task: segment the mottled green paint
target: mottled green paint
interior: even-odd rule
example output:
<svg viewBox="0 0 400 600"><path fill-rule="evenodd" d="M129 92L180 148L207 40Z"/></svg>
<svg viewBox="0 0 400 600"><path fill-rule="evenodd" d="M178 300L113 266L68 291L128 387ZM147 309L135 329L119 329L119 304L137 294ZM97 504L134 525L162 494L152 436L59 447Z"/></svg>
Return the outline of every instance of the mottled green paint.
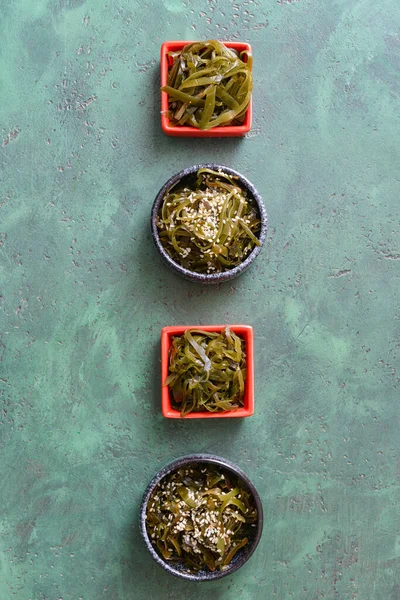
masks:
<svg viewBox="0 0 400 600"><path fill-rule="evenodd" d="M2 64L0 71L0 310L1 471L0 508L0 600L114 600L143 599L290 600L398 600L400 596L399 443L399 263L400 7L396 0L284 0L268 2L197 1L2 0L0 25ZM236 575L211 584L190 586L165 574L143 549L137 524L138 506L145 486L159 467L180 454L211 451L238 462L258 486L265 508L265 531L258 551ZM174 277L159 260L149 236L149 212L156 192L172 173L196 162L222 162L245 173L263 194L270 218L269 241L253 268L231 284L204 289ZM159 126L158 61L160 45L166 39L219 38L248 40L254 47L254 127L245 140L176 140L163 136ZM196 323L242 322L254 325L256 350L256 416L243 422L169 422L160 415L159 334L165 324Z"/></svg>

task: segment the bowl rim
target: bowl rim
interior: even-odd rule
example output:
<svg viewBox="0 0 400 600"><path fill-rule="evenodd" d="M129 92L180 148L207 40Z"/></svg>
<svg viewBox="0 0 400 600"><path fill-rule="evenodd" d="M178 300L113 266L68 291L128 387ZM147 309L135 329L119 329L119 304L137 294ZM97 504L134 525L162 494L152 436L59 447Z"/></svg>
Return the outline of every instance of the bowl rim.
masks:
<svg viewBox="0 0 400 600"><path fill-rule="evenodd" d="M253 327L249 325L227 323L223 325L188 325L166 326L162 328L161 333L161 405L162 413L165 418L182 420L189 419L232 418L247 418L253 416L255 403L254 394L254 334ZM197 329L212 332L218 332L223 330L228 325L231 330L242 338L246 346L247 377L245 384L245 405L239 409L216 413L205 411L191 413L181 418L180 412L172 407L169 388L163 384L168 374L169 356L169 351L171 336L180 335L188 329Z"/></svg>
<svg viewBox="0 0 400 600"><path fill-rule="evenodd" d="M233 279L244 271L255 259L260 253L265 242L268 226L268 218L266 209L260 193L248 179L235 169L224 165L213 163L202 163L187 167L172 175L162 187L157 194L152 207L151 216L151 231L154 242L163 259L170 267L174 271L185 278L202 283L219 283ZM196 172L201 168L206 168L217 171L220 169L230 175L237 177L240 183L250 194L258 209L261 222L261 228L258 238L260 242L260 246L255 246L245 260L234 268L218 273L203 274L187 269L172 259L168 253L161 244L156 223L158 212L163 202L165 195L180 181Z"/></svg>
<svg viewBox="0 0 400 600"><path fill-rule="evenodd" d="M176 126L172 125L166 113L168 109L168 94L161 91L161 126L164 133L170 136L179 137L199 137L203 138L212 137L242 137L250 131L252 126L252 95L245 114L245 119L242 125L229 125L217 127L207 130L200 130L196 128L187 126ZM162 43L160 51L160 71L161 87L167 85L168 71L168 60L167 55L170 50L181 50L188 44L194 43L202 40L169 40ZM247 42L223 40L219 40L227 47L242 51L246 50L252 53L252 46Z"/></svg>
<svg viewBox="0 0 400 600"><path fill-rule="evenodd" d="M140 509L140 528L143 540L153 559L169 573L180 578L191 581L209 581L219 579L235 572L248 561L256 549L260 541L262 535L264 519L263 518L263 509L260 496L256 488L244 471L234 463L229 460L214 454L202 453L196 453L183 456L173 460L160 469L152 479L148 485L144 493ZM253 496L257 511L257 524L253 541L251 546L246 554L245 559L236 561L232 566L224 571L216 571L201 575L182 572L175 569L160 557L153 547L147 532L146 525L146 509L151 493L160 480L175 470L182 466L193 463L194 462L202 462L217 465L232 472L237 476L241 478L248 487Z"/></svg>

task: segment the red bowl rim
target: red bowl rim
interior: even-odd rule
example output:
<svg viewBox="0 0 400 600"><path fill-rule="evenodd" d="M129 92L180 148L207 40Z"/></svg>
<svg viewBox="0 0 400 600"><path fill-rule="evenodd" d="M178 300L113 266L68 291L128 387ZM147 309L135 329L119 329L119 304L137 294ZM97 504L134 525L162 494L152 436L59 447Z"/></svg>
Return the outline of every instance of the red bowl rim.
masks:
<svg viewBox="0 0 400 600"><path fill-rule="evenodd" d="M224 329L227 325L195 325L167 326L161 329L161 397L162 413L165 418L176 419L221 418L242 418L254 415L254 339L253 328L248 325L234 325L228 324L231 330L239 335L244 339L246 346L247 374L245 385L245 406L236 410L228 411L219 413L203 412L193 412L182 418L179 411L172 408L170 399L169 388L164 383L168 375L169 354L170 340L172 335L179 335L188 329L197 329L211 332L220 331Z"/></svg>
<svg viewBox="0 0 400 600"><path fill-rule="evenodd" d="M252 122L252 98L250 101L243 124L241 125L220 126L209 130L199 130L195 128L187 126L174 126L170 125L170 121L166 115L168 108L168 94L165 92L161 92L161 122L162 130L168 135L178 137L228 137L243 136L251 130ZM161 70L161 86L167 85L168 67L168 62L167 55L169 51L182 49L185 45L195 42L190 41L167 41L162 44L160 56ZM240 51L247 50L252 51L251 45L246 42L241 42L225 41L221 40L228 48L232 48Z"/></svg>

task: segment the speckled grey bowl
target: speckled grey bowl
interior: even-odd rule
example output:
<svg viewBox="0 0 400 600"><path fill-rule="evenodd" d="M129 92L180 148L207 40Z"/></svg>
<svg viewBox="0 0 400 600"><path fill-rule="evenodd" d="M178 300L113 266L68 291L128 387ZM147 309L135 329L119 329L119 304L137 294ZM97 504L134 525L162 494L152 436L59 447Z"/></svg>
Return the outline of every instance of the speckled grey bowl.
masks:
<svg viewBox="0 0 400 600"><path fill-rule="evenodd" d="M232 168L221 165L213 164L199 164L187 168L172 176L163 186L158 193L153 205L151 217L151 231L154 242L161 256L166 263L172 270L186 279L192 281L207 284L213 284L225 282L233 279L245 271L253 262L260 252L265 241L268 225L267 213L261 196L251 182L242 175ZM236 176L238 184L246 191L249 198L253 200L258 209L259 215L261 222L261 227L258 237L260 241L260 246L256 246L248 256L241 264L234 268L220 273L204 274L194 272L187 269L172 259L160 242L156 221L159 210L162 205L166 194L177 184L186 179L190 181L200 168L208 168L214 170L220 169L227 174Z"/></svg>
<svg viewBox="0 0 400 600"><path fill-rule="evenodd" d="M143 498L140 513L140 527L143 538L147 548L154 559L158 563L169 573L186 580L195 581L209 581L221 578L230 575L241 567L253 554L261 538L263 526L263 511L261 501L258 493L254 486L242 470L233 463L223 458L214 455L204 454L195 454L185 456L174 461L167 465L157 473L150 483L145 492ZM146 527L146 512L149 499L156 485L167 475L179 468L194 463L206 463L215 465L233 473L241 479L253 496L257 511L258 516L257 523L252 536L244 548L240 549L234 557L226 570L212 572L206 569L200 570L197 574L190 573L182 563L170 563L166 561L157 553L152 544L148 535Z"/></svg>

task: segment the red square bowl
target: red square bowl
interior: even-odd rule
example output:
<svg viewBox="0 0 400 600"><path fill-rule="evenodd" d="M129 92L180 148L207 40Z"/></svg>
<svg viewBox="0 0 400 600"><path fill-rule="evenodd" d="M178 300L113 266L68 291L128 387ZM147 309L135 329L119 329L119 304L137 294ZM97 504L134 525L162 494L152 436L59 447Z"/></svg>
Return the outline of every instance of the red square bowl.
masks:
<svg viewBox="0 0 400 600"><path fill-rule="evenodd" d="M168 94L165 92L161 92L161 123L162 129L168 136L183 137L238 137L243 136L250 131L252 123L252 98L250 101L243 124L217 127L207 130L201 130L191 126L172 125L167 115L168 107ZM172 62L172 58L168 56L168 52L182 50L187 44L194 43L191 41L167 41L162 44L160 57L161 69L161 87L166 86L168 78L168 69ZM252 52L251 45L241 42L227 42L223 41L224 45L239 52L247 51ZM246 61L246 57L242 60Z"/></svg>
<svg viewBox="0 0 400 600"><path fill-rule="evenodd" d="M162 328L161 337L161 385L162 413L164 417L174 419L209 418L213 418L248 417L254 415L254 349L253 328L248 325L229 325L230 329L236 334L244 340L247 366L247 375L245 383L244 406L236 410L214 413L206 411L202 412L192 412L181 418L180 412L172 407L169 388L164 383L168 375L169 357L169 351L172 341L172 336L181 335L188 329L196 329L208 332L221 332L227 325L218 325L202 326L196 325L194 326L170 326Z"/></svg>

